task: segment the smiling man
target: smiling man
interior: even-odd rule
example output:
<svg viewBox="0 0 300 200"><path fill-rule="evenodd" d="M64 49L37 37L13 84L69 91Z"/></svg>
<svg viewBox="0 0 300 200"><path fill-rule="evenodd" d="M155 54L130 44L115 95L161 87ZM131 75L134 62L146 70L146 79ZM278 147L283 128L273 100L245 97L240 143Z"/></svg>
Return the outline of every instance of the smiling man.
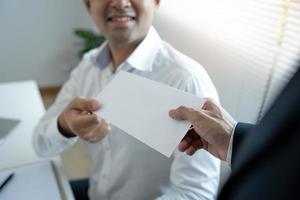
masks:
<svg viewBox="0 0 300 200"><path fill-rule="evenodd" d="M101 33L107 38L107 42L101 46L87 53L78 66L72 72L70 78L63 86L55 102L50 108L37 126L33 139L34 146L38 154L42 156L54 156L60 154L71 147L79 139L83 141L93 161L89 179L80 181L72 182L72 188L77 199L110 200L173 199L181 200L206 199L213 199L216 195L218 187L220 165L219 161L204 151L197 152L195 156L190 157L176 150L170 159L165 157L154 150L141 143L113 125L109 125L103 118L95 115L94 111L101 109L100 102L93 100L116 74L121 70L140 75L201 97L208 97L218 101L218 96L214 86L202 66L173 48L168 44L161 40L155 29L151 26L154 14L160 4L160 0L84 0L86 7Z"/></svg>

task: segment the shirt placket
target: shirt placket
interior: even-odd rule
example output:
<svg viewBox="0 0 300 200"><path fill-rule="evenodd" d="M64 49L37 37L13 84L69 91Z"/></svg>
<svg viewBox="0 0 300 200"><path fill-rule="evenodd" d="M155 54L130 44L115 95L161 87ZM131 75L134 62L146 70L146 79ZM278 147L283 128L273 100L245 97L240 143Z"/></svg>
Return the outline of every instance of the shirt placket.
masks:
<svg viewBox="0 0 300 200"><path fill-rule="evenodd" d="M100 188L99 188L101 195L102 193L106 200L108 195L109 194L107 194L110 182L110 172L112 159L111 154L111 149L110 145L109 140L105 140L102 147L103 148L104 160L103 166L100 175Z"/></svg>
<svg viewBox="0 0 300 200"><path fill-rule="evenodd" d="M108 135L107 138L104 139L102 144L103 154L103 159L104 161L102 165L102 169L100 173L99 174L99 178L100 182L99 187L98 189L100 194L102 194L103 200L108 200L108 192L110 181L110 172L112 160L111 149L110 140L108 139L112 136ZM105 87L109 81L113 78L114 74L112 72L109 67L107 67L102 75L103 85L103 87Z"/></svg>

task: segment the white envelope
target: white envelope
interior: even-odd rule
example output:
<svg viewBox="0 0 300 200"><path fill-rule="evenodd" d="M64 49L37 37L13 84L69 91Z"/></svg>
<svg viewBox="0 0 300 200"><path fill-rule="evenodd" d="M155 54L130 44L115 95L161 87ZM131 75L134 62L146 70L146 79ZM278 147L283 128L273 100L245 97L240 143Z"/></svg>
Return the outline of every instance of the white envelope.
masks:
<svg viewBox="0 0 300 200"><path fill-rule="evenodd" d="M186 121L177 121L170 118L168 114L169 110L179 107L181 105L197 108L202 107L203 99L168 86L127 72L121 71L114 78L103 90L96 98L98 100L102 103L102 108L95 113L132 136L166 156L170 157L172 153L184 136L191 125Z"/></svg>

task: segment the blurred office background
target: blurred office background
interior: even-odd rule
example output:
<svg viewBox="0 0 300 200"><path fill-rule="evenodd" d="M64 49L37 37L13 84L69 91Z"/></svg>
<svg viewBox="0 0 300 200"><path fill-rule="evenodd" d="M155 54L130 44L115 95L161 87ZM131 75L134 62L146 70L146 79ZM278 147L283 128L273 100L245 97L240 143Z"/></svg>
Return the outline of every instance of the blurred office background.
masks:
<svg viewBox="0 0 300 200"><path fill-rule="evenodd" d="M257 123L270 104L296 69L295 64L300 55L300 0L294 0L186 0L162 0L162 4L155 18L154 25L162 38L184 53L195 59L205 67L216 86L220 96L221 104L239 121ZM59 88L68 78L70 71L75 67L79 60L77 54L82 45L80 40L73 33L75 29L80 28L94 29L94 25L88 15L81 0L55 0L47 1L29 0L25 1L9 0L0 0L0 82L8 82L24 80L35 80L38 84L46 107L50 106ZM70 179L82 178L88 175L90 160L79 142L75 147L63 155L65 171ZM226 179L228 168L223 163L224 175L222 180Z"/></svg>

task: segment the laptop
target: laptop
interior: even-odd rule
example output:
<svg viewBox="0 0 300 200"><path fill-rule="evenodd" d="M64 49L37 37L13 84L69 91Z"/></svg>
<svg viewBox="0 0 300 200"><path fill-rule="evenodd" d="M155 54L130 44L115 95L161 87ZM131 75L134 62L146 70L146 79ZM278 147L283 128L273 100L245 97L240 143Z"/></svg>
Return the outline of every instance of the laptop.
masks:
<svg viewBox="0 0 300 200"><path fill-rule="evenodd" d="M5 118L1 118L0 116L0 144L2 143L1 141L3 141L9 134L17 125L17 124L21 121L17 119Z"/></svg>

